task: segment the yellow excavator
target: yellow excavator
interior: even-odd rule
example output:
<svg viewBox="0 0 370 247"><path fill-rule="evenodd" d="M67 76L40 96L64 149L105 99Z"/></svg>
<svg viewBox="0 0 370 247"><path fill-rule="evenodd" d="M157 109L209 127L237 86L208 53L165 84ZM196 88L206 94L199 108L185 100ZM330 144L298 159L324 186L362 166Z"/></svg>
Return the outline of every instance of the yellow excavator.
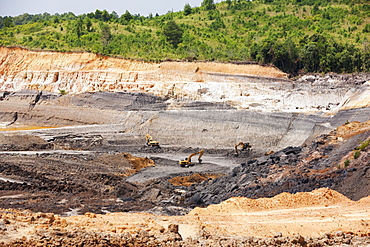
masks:
<svg viewBox="0 0 370 247"><path fill-rule="evenodd" d="M239 143L234 145L235 149L235 155L238 156L239 154L238 147L240 146L242 150L249 149L252 147L247 141L247 143L239 142Z"/></svg>
<svg viewBox="0 0 370 247"><path fill-rule="evenodd" d="M146 142L147 146L158 147L159 147L159 143L158 141L154 141L152 137L153 136L151 136L148 134L146 134Z"/></svg>
<svg viewBox="0 0 370 247"><path fill-rule="evenodd" d="M179 165L182 167L188 167L194 164L191 163L191 158L196 155L199 154L198 161L200 163L202 163L202 159L200 158L203 156L204 152L204 150L202 150L191 154L186 158L184 159L186 160L181 160L179 161Z"/></svg>

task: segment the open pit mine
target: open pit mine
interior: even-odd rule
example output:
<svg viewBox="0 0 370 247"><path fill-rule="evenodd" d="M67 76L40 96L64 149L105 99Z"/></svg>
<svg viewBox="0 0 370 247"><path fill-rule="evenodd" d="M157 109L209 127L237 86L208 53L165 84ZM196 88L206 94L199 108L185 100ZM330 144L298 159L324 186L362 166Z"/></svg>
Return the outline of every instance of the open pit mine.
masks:
<svg viewBox="0 0 370 247"><path fill-rule="evenodd" d="M370 246L370 74L308 74L294 78L273 67L250 63L189 62L168 61L159 63L135 61L89 53L63 53L0 47L0 246Z"/></svg>

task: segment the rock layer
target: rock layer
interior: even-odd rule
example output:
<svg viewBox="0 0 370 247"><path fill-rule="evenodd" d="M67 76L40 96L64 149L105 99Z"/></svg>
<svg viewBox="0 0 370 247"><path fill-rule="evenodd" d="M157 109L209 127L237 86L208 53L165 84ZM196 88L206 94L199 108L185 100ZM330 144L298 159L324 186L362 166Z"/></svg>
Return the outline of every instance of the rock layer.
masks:
<svg viewBox="0 0 370 247"><path fill-rule="evenodd" d="M363 93L362 85L369 78L350 78L345 80L332 76L320 81L312 75L297 81L289 80L286 74L273 67L263 66L255 64L227 64L211 62L170 62L154 63L114 58L88 53L35 52L19 48L10 48L0 47L0 90L13 92L28 89L43 90L58 93L62 90L71 94L78 94L86 92L108 91L113 92L136 92L147 93L157 96L180 100L192 100L222 103L239 108L262 111L316 112L320 110L332 110L337 106L345 104L347 109L353 107L363 107L369 105L367 93ZM356 95L361 93L361 101ZM347 102L352 99L358 103Z"/></svg>

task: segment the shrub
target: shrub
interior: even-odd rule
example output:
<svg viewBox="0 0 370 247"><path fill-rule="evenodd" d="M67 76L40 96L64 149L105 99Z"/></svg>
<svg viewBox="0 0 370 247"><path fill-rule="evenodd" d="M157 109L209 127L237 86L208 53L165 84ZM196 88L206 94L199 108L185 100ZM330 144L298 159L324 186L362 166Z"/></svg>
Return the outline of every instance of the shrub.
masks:
<svg viewBox="0 0 370 247"><path fill-rule="evenodd" d="M347 167L348 167L350 162L351 161L347 160L345 161L344 162L344 166Z"/></svg>
<svg viewBox="0 0 370 247"><path fill-rule="evenodd" d="M67 94L66 90L59 90L60 94L62 95L66 95Z"/></svg>
<svg viewBox="0 0 370 247"><path fill-rule="evenodd" d="M356 151L353 156L354 158L355 159L356 159L360 156L361 152L360 151Z"/></svg>
<svg viewBox="0 0 370 247"><path fill-rule="evenodd" d="M356 148L355 149L355 150L359 150L364 151L364 149L370 145L370 139L368 140L367 140L363 142L361 142L361 144Z"/></svg>

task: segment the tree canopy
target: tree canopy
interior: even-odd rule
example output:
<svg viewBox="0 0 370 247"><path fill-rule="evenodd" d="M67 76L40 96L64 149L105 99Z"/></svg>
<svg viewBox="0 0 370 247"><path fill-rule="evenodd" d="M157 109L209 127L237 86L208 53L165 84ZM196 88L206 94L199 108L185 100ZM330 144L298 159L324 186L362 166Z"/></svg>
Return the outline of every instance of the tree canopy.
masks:
<svg viewBox="0 0 370 247"><path fill-rule="evenodd" d="M177 47L178 44L181 43L183 30L177 25L175 21L171 20L165 24L165 25L163 29L163 33L168 41L170 43L175 47Z"/></svg>
<svg viewBox="0 0 370 247"><path fill-rule="evenodd" d="M233 62L250 61L274 65L286 72L297 75L300 71L311 72L329 72L348 73L362 71L370 71L370 6L367 0L331 0L327 1L315 0L228 0L215 4L213 0L203 0L200 7L192 7L187 3L182 11L176 12L171 11L164 15L150 14L146 17L138 14L133 14L126 10L122 15L104 10L99 10L77 16L71 12L51 15L47 13L33 15L28 13L13 17L0 17L0 46L20 46L29 48L62 51L85 51L149 61L160 61L166 59Z"/></svg>

